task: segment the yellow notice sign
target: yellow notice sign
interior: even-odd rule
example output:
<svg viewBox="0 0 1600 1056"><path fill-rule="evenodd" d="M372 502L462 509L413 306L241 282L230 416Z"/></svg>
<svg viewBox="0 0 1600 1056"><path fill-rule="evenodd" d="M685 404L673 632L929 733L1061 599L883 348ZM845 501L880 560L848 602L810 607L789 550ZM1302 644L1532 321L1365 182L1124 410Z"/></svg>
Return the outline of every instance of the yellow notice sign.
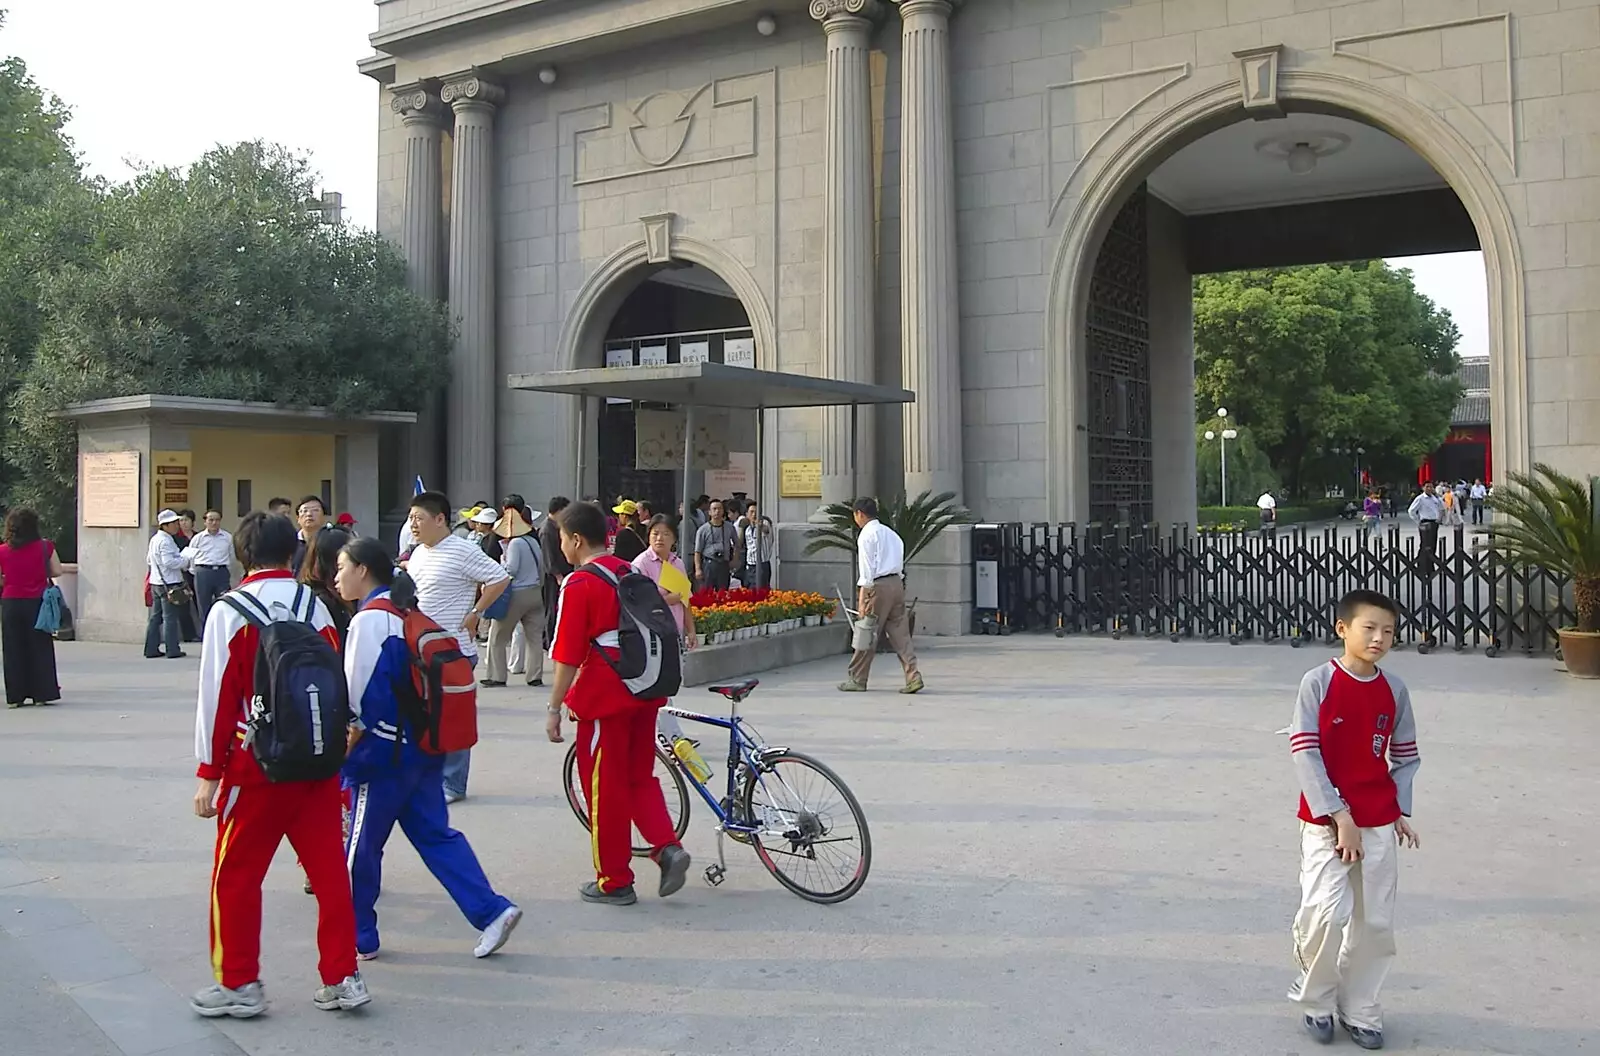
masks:
<svg viewBox="0 0 1600 1056"><path fill-rule="evenodd" d="M803 459L801 460L780 460L780 498L820 498L822 494L822 459Z"/></svg>
<svg viewBox="0 0 1600 1056"><path fill-rule="evenodd" d="M86 527L138 528L140 523L138 504L140 477L140 454L136 451L86 452L82 454L79 481L83 522Z"/></svg>
<svg viewBox="0 0 1600 1056"><path fill-rule="evenodd" d="M178 509L191 505L190 472L191 453L187 451L153 451L150 456L152 477L151 492L154 513L164 509Z"/></svg>

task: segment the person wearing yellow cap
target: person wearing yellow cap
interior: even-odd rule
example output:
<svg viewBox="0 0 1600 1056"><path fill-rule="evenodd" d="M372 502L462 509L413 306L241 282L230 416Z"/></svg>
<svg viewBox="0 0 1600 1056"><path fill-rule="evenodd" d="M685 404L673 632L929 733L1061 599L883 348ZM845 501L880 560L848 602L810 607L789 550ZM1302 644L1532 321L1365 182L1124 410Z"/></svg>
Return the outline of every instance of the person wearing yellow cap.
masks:
<svg viewBox="0 0 1600 1056"><path fill-rule="evenodd" d="M630 563L648 548L648 542L638 522L638 504L632 500L622 499L611 511L618 516L619 525L613 545L613 555L619 559Z"/></svg>

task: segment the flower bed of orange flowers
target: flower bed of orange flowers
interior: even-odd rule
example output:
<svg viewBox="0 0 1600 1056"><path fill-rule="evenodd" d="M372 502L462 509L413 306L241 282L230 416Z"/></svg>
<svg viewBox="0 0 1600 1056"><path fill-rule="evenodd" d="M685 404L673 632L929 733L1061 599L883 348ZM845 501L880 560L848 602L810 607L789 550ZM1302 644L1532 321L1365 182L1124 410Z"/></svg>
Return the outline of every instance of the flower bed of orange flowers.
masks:
<svg viewBox="0 0 1600 1056"><path fill-rule="evenodd" d="M694 596L692 608L696 632L707 635L769 624L780 624L810 616L832 616L837 602L815 593L782 590L762 591L702 592Z"/></svg>

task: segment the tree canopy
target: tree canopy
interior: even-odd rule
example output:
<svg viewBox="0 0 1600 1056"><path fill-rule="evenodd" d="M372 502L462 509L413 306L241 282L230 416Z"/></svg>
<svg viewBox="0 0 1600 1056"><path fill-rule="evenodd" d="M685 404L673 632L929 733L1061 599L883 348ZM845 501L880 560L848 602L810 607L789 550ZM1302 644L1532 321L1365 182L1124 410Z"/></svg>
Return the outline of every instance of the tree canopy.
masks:
<svg viewBox="0 0 1600 1056"><path fill-rule="evenodd" d="M1369 464L1395 473L1414 466L1443 440L1461 390L1456 378L1459 332L1447 313L1415 289L1410 272L1373 261L1200 276L1194 286L1197 420L1209 419L1220 405L1228 408L1232 421L1247 429L1292 494L1304 496L1313 487L1352 480L1352 456L1338 451L1365 447Z"/></svg>
<svg viewBox="0 0 1600 1056"><path fill-rule="evenodd" d="M414 407L446 382L450 329L444 307L407 290L404 260L376 233L323 219L306 205L316 194L315 176L305 158L278 146L252 142L215 148L186 168L149 168L119 186L83 178L65 130L69 111L35 85L18 59L0 62L0 243L0 388L10 427L1 486L6 503L33 505L53 532L72 526L77 448L72 425L52 416L70 403L146 392L329 407L341 414Z"/></svg>

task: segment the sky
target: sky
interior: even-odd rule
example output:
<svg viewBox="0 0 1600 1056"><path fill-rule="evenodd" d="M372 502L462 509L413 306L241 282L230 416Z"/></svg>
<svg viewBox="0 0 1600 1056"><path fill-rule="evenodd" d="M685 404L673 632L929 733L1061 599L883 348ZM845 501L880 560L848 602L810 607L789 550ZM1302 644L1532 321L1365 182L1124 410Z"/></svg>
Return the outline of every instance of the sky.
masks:
<svg viewBox="0 0 1600 1056"><path fill-rule="evenodd" d="M38 82L74 108L70 132L90 172L116 181L129 177L137 164L184 165L218 144L258 138L306 152L321 177L321 190L341 192L348 220L371 227L376 216L377 84L356 72L356 62L371 51L366 38L377 26L376 6L368 0L275 0L271 5L215 0L0 0L8 14L0 35L0 54L20 55ZM1390 264L1412 268L1420 291L1450 312L1462 334L1462 356L1487 355L1487 294L1481 254L1474 252L1390 260Z"/></svg>

